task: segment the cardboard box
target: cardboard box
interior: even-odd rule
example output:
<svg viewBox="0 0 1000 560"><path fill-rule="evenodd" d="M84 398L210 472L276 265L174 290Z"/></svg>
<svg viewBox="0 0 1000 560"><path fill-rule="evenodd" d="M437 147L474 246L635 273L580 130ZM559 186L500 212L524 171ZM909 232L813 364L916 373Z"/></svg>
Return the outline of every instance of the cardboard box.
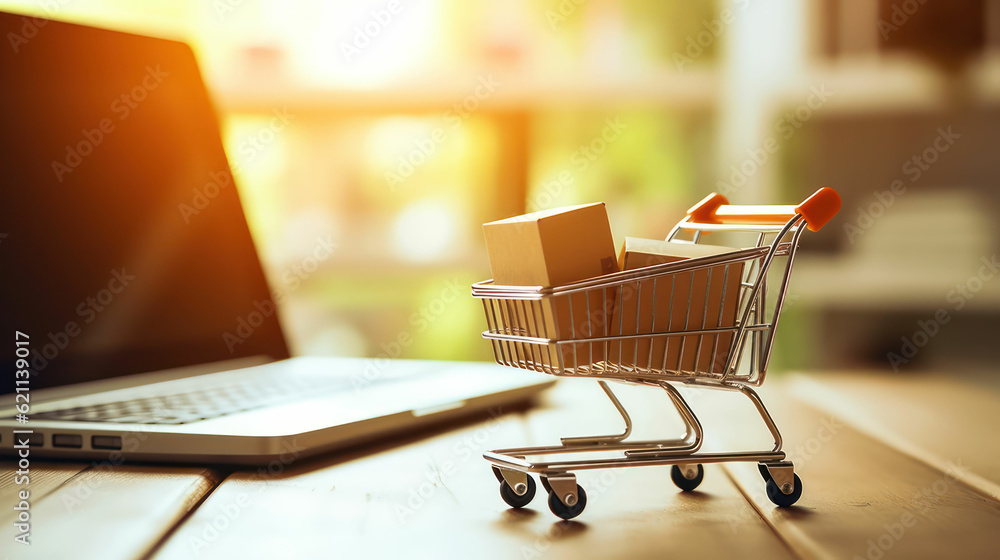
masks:
<svg viewBox="0 0 1000 560"><path fill-rule="evenodd" d="M622 287L620 303L613 315L610 334L647 334L655 332L673 332L735 326L744 263L737 263L660 276L656 281L649 279L627 283ZM609 361L630 367L722 373L733 335L726 333L718 335L693 335L681 337L665 337L612 343L608 351ZM626 237L619 256L619 265L622 270L633 270L654 265L733 252L733 248L699 244L683 244Z"/></svg>
<svg viewBox="0 0 1000 560"><path fill-rule="evenodd" d="M494 282L499 285L509 285L553 287L617 271L617 261L608 217L603 203L588 204L540 211L484 224L483 228Z"/></svg>
<svg viewBox="0 0 1000 560"><path fill-rule="evenodd" d="M554 287L618 271L617 262L608 216L603 202L542 211L484 224L483 229L494 282L499 285ZM598 291L588 295L581 293L551 298L541 302L511 305L505 312L504 322L512 333L546 338L565 339L606 336L610 327L608 317L613 304L612 294ZM587 365L604 359L604 343L582 344L562 346L562 356L567 367ZM522 350L517 353L517 360L540 359L541 347L531 347L526 355ZM558 354L547 349L547 359L553 366L558 365ZM573 353L574 345L577 351L575 361Z"/></svg>

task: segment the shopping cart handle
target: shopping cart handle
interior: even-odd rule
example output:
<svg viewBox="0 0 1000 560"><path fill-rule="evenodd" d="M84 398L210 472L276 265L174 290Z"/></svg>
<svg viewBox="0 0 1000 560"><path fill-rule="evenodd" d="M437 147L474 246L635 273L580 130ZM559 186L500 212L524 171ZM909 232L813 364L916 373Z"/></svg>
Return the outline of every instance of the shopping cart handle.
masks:
<svg viewBox="0 0 1000 560"><path fill-rule="evenodd" d="M691 222L707 224L785 224L796 215L802 215L809 230L818 231L837 214L841 206L840 196L833 188L822 187L799 205L730 205L726 197L717 193L712 193L690 209L687 213Z"/></svg>

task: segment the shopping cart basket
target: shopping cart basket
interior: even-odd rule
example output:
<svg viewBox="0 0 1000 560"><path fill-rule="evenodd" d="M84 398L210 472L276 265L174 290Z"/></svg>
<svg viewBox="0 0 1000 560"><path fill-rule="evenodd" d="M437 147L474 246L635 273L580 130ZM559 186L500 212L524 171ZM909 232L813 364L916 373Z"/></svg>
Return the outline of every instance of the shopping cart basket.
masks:
<svg viewBox="0 0 1000 560"><path fill-rule="evenodd" d="M735 206L716 193L696 204L670 232L666 241L698 244L706 233L729 232L756 235L756 246L723 254L626 271L550 288L494 285L491 280L473 284L472 294L483 302L488 328L482 335L492 343L495 359L500 364L559 376L596 379L625 422L624 432L614 435L562 438L560 445L503 449L486 452L483 457L491 463L504 501L514 508L526 506L534 496L536 485L530 474L537 474L548 494L549 509L564 520L578 516L586 505L586 492L576 483L575 470L672 464L671 478L680 489L691 492L705 476L702 464L739 461L757 462L769 499L779 507L792 506L801 496L802 484L790 461L785 460L780 433L754 387L763 384L799 238L805 229L817 231L840 210L840 196L832 189L823 187L798 206ZM721 453L701 452L703 428L676 385L701 389L727 390L742 393L752 402L773 437L775 445L770 450ZM651 441L628 441L633 421L605 380L652 386L665 390L687 428L683 438ZM696 281L723 282L721 309L729 298L738 297L733 325L711 326L690 297L674 297L673 286ZM580 332L553 321L553 306L568 308L570 317L591 317L596 311L609 309L621 319L614 328L594 329L601 321L582 321ZM667 309L672 323L677 310L685 319L662 329L653 317L645 330L639 323L640 313L623 313L621 301L638 309ZM552 455L591 454L604 451L608 458L550 461ZM731 275L740 275L735 289L726 291ZM769 272L777 284L768 297ZM712 348L711 359L702 361L703 349ZM681 357L696 355L692 365Z"/></svg>

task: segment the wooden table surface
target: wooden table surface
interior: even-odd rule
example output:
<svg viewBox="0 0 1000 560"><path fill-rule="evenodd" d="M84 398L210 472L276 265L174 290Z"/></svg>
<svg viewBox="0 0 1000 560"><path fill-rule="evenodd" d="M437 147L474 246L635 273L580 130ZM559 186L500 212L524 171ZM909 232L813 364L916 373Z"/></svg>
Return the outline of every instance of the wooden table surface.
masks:
<svg viewBox="0 0 1000 560"><path fill-rule="evenodd" d="M543 490L525 510L509 510L499 496L497 483L480 453L485 449L556 442L559 436L612 432L622 423L595 383L588 380L562 381L532 410L506 411L453 427L320 458L279 461L262 470L228 470L203 466L121 465L32 461L31 546L14 543L14 463L5 460L0 477L0 557L45 559L332 558L430 557L439 558L735 558L995 558L1000 547L1000 454L996 432L1000 422L1000 393L994 388L942 376L828 373L771 377L761 393L785 437L785 448L803 481L804 495L795 507L777 510L766 498L763 483L753 464L708 465L699 490L683 494L671 483L668 466L582 472L578 479L589 495L586 510L574 521L560 521L548 511ZM738 394L688 390L684 392L705 426L705 450L770 448L768 434L748 403ZM676 434L682 428L664 393L645 387L624 387L621 396L636 422L635 438Z"/></svg>

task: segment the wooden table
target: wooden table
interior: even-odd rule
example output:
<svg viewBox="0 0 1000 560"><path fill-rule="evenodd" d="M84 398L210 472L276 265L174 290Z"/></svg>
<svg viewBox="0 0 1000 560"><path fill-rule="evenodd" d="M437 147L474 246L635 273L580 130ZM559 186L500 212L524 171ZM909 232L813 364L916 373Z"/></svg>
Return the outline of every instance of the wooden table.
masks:
<svg viewBox="0 0 1000 560"><path fill-rule="evenodd" d="M714 558L995 558L1000 548L1000 455L996 431L1000 423L1000 392L995 388L943 376L829 373L772 377L761 392L785 437L785 447L803 480L804 494L795 508L776 510L764 495L764 484L753 464L707 465L704 483L692 494L676 490L665 467L583 472L578 476L589 497L586 511L574 521L560 521L548 511L543 490L523 511L506 509L482 450L513 445L551 443L561 436L618 430L621 421L595 384L586 380L560 382L535 409L502 413L445 429L315 459L289 458L261 470L232 471L204 466L170 466L32 462L31 546L14 544L14 463L4 461L0 483L2 554L10 558L181 558L352 558L387 557L484 558ZM769 437L748 403L735 393L696 394L685 392L705 426L707 448L769 448ZM633 412L637 437L678 433L682 428L665 395L647 388L624 387L622 399Z"/></svg>

